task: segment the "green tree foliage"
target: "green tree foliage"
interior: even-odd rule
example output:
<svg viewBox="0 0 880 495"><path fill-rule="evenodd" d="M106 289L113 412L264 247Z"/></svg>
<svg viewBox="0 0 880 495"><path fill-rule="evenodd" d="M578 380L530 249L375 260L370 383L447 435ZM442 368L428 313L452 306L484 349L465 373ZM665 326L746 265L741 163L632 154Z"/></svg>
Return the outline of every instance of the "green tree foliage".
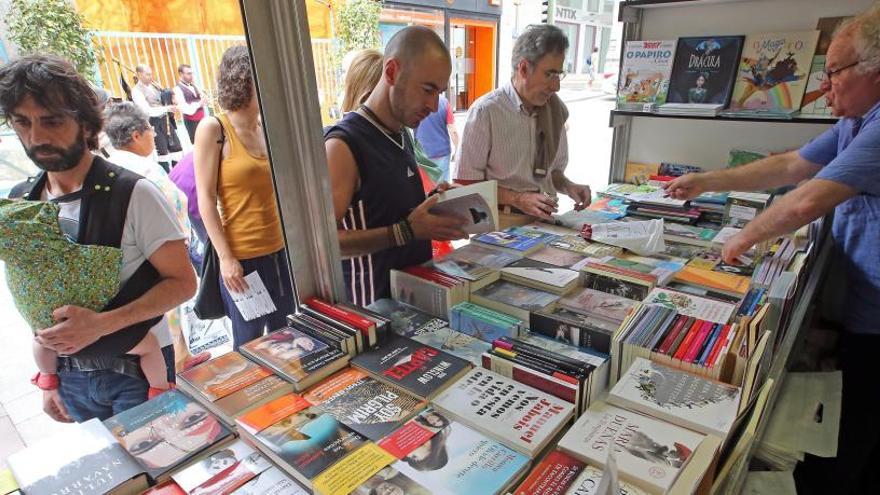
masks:
<svg viewBox="0 0 880 495"><path fill-rule="evenodd" d="M21 53L49 52L65 58L75 66L79 73L90 80L94 79L98 59L91 40L91 31L84 27L84 19L67 0L11 0L4 20L8 28L10 40L20 47Z"/></svg>
<svg viewBox="0 0 880 495"><path fill-rule="evenodd" d="M382 0L347 0L337 10L335 31L338 39L335 64L338 68L344 55L350 51L368 48L380 48L379 22Z"/></svg>

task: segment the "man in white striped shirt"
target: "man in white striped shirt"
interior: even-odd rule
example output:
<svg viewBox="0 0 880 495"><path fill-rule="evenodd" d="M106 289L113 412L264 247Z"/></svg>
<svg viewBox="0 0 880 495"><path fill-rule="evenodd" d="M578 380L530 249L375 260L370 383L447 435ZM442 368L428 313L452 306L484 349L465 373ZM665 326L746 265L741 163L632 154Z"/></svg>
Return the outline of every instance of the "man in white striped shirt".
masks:
<svg viewBox="0 0 880 495"><path fill-rule="evenodd" d="M557 211L556 191L561 192L575 200L575 209L582 209L590 204L590 187L572 182L564 174L568 159L567 139L564 124L568 111L557 95L564 73L562 69L569 42L560 28L550 25L533 25L518 37L513 50L513 74L510 81L476 101L469 112L460 147L455 181L464 184L493 179L498 180L498 200L503 212L548 219Z"/></svg>

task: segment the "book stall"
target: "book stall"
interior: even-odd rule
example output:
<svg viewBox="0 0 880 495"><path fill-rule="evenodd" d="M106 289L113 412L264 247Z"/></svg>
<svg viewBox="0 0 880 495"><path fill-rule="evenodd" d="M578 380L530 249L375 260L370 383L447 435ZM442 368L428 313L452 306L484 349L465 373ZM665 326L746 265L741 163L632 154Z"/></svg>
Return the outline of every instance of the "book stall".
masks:
<svg viewBox="0 0 880 495"><path fill-rule="evenodd" d="M795 0L757 2L628 0L620 3L620 18L624 23L618 103L610 118L614 131L611 179L585 210L559 213L552 222L536 222L500 230L496 183L491 181L458 188L439 198L438 209L474 211L470 242L426 264L391 271L391 296L364 307L341 301L337 276L339 253L322 240L331 228L318 207L293 213L322 194L307 187L313 172L275 171L280 197L302 198L281 203L288 243L303 247L292 261L301 305L285 326L178 375L177 388L103 422L94 419L8 457L13 481L23 493L209 494L588 494L608 493L609 482L628 494L740 493L780 396L788 362L823 281L831 249L826 218L756 247L731 264L720 257L722 243L787 191L708 192L689 202L666 197L662 183L691 172L741 164L801 145L834 123L810 88L825 58L818 52L830 18L853 14L871 2L843 6L814 2L794 13ZM736 76L766 45L781 46L801 77L784 83L785 99ZM279 52L263 32L252 39L259 84L282 82L280 70L260 67ZM295 12L253 13L245 7L250 29L275 14L285 23ZM280 141L266 125L274 154L298 143ZM263 108L269 124L290 108ZM278 85L288 97L306 78Z"/></svg>

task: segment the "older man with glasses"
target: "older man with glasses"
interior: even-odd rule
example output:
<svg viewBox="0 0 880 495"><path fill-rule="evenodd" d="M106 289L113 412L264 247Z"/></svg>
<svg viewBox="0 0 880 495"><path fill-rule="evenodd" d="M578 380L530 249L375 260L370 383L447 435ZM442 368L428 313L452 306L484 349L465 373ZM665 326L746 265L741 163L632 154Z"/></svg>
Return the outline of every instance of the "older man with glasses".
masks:
<svg viewBox="0 0 880 495"><path fill-rule="evenodd" d="M880 383L870 370L880 347L880 184L880 7L876 7L847 21L838 28L828 49L822 89L834 115L841 118L833 127L798 150L773 156L738 168L683 176L670 183L667 190L671 197L690 200L705 191L722 190L757 190L802 183L798 188L780 198L723 246L723 258L729 263L757 243L783 235L834 211L833 231L837 259L842 261L846 269L846 304L839 361L843 372L843 405L836 471L804 485L807 492L817 489L822 493L880 493L880 476L875 468L880 451L880 425L876 420L880 415Z"/></svg>
<svg viewBox="0 0 880 495"><path fill-rule="evenodd" d="M564 33L557 27L550 25L532 25L518 37L514 46L512 59L513 73L510 81L479 99L470 110L463 133L455 181L464 184L495 179L499 185L498 195L503 226L526 223L538 218L549 219L557 209L556 192L561 192L574 199L576 209L582 209L590 203L590 187L573 183L564 174L568 161L568 146L565 125L568 115L567 107L556 94L565 75L562 69L569 43Z"/></svg>

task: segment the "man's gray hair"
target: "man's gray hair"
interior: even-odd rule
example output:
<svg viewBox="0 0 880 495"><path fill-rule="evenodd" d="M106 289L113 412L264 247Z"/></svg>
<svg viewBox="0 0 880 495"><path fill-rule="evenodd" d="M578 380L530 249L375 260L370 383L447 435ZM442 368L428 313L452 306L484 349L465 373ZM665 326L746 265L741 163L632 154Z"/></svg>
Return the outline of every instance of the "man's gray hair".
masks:
<svg viewBox="0 0 880 495"><path fill-rule="evenodd" d="M860 74L870 74L880 71L880 4L876 4L872 8L857 16L848 19L841 23L835 31L835 35L846 33L851 35L854 43L854 48L858 58L859 64L855 69Z"/></svg>
<svg viewBox="0 0 880 495"><path fill-rule="evenodd" d="M543 24L529 25L524 32L516 39L513 49L512 60L512 69L514 73L520 61L524 59L534 66L543 57L548 54L564 54L569 46L569 42L564 32L556 26Z"/></svg>
<svg viewBox="0 0 880 495"><path fill-rule="evenodd" d="M147 114L133 103L128 101L110 105L105 112L104 126L104 130L110 139L113 146L118 149L126 147L132 143L134 132L144 132L151 128Z"/></svg>

